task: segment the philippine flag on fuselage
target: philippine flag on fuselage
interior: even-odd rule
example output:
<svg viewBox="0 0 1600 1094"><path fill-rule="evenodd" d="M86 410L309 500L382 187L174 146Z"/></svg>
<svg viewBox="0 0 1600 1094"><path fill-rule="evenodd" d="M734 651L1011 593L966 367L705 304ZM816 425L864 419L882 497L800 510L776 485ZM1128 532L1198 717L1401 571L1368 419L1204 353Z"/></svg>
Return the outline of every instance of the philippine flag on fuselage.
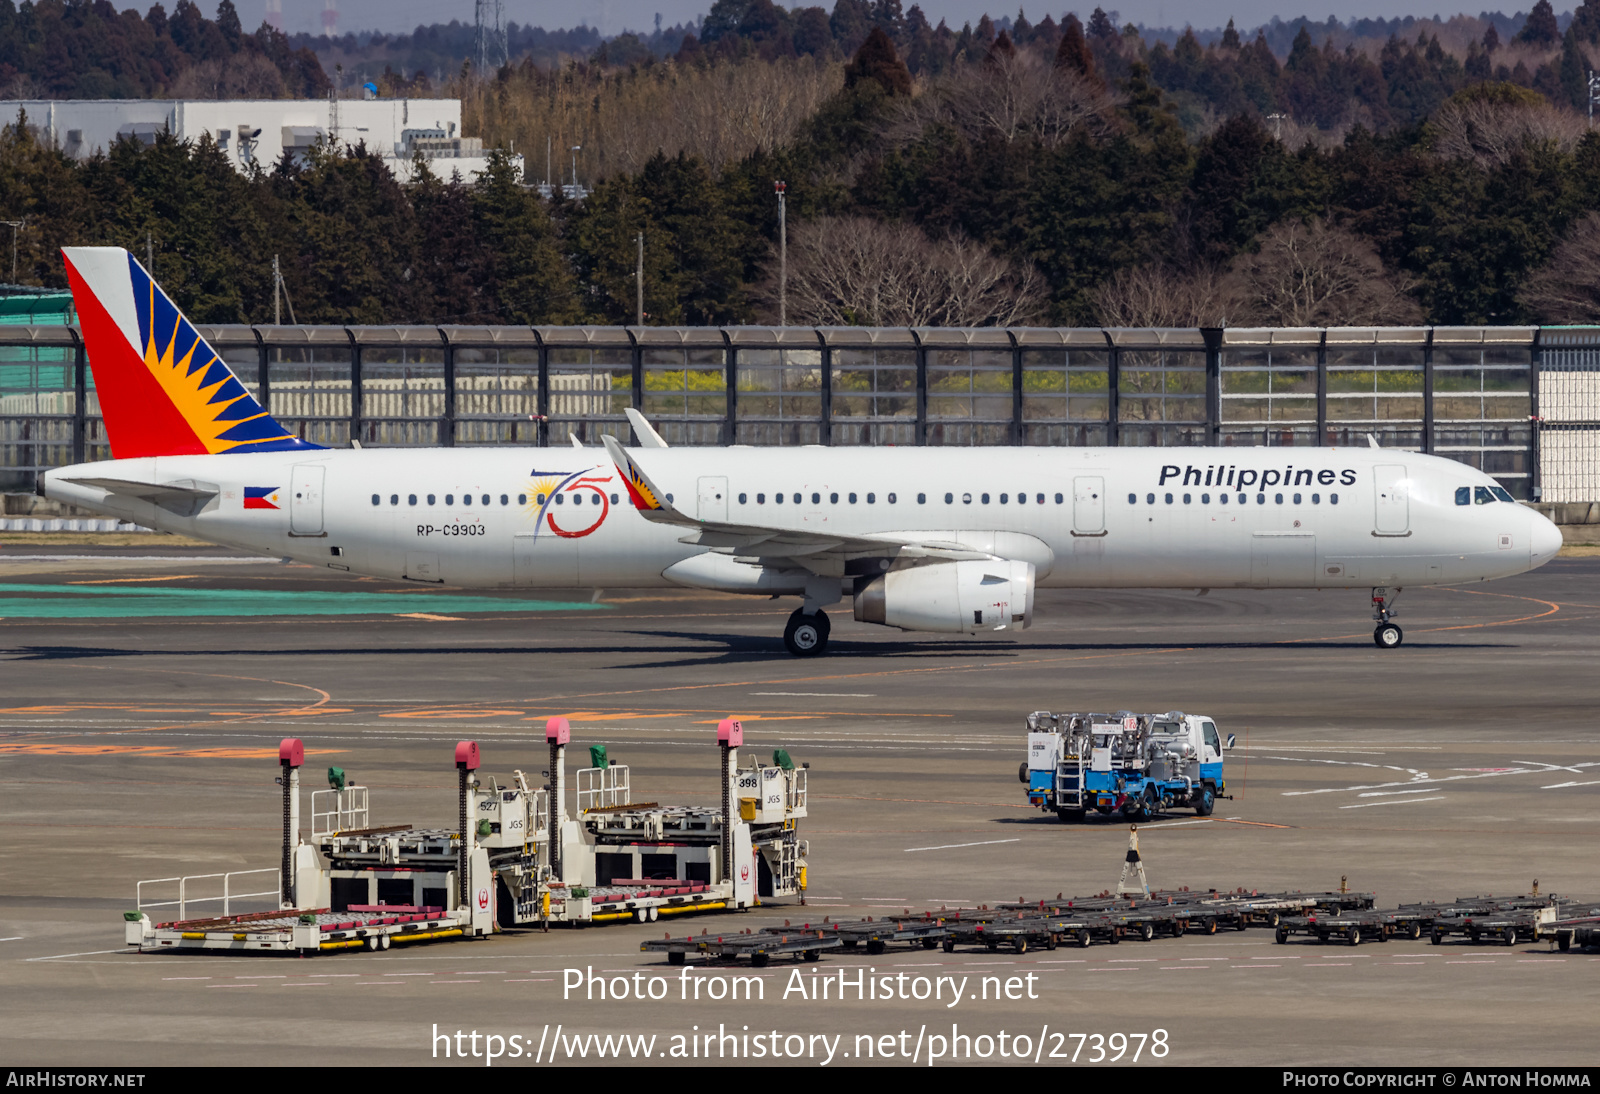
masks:
<svg viewBox="0 0 1600 1094"><path fill-rule="evenodd" d="M278 487L244 487L243 508L248 509L257 509L276 510L280 507L276 504Z"/></svg>

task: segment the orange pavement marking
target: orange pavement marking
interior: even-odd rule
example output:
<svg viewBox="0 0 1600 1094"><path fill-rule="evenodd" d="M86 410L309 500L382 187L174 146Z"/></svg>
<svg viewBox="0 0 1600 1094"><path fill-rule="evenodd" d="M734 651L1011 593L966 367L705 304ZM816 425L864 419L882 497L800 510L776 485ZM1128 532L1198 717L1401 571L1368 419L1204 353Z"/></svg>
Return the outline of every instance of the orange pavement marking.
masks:
<svg viewBox="0 0 1600 1094"><path fill-rule="evenodd" d="M378 717L389 718L469 719L474 718L519 716L525 712L518 710L489 710L477 711L462 709L442 709L438 710L420 710L392 713L383 713Z"/></svg>
<svg viewBox="0 0 1600 1094"><path fill-rule="evenodd" d="M47 742L0 742L0 754L59 755L91 756L104 755L136 756L154 758L208 758L253 759L277 758L279 752L274 748L233 748L189 749L160 746L142 746L99 744L93 745L76 745ZM338 754L346 750L322 749L307 749L306 754Z"/></svg>
<svg viewBox="0 0 1600 1094"><path fill-rule="evenodd" d="M106 585L113 584L158 582L193 579L197 579L200 575L172 575L167 576L114 579L68 581L66 584L75 585Z"/></svg>
<svg viewBox="0 0 1600 1094"><path fill-rule="evenodd" d="M463 621L462 617L454 617L442 615L418 612L419 613L396 613L396 618L403 618L434 621Z"/></svg>

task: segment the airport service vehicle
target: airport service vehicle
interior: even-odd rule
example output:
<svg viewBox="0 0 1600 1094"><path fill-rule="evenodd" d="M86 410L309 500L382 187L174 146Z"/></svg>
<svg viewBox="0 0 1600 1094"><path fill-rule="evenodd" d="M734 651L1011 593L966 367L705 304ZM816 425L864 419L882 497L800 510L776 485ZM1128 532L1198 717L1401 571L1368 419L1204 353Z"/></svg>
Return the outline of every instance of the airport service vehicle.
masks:
<svg viewBox="0 0 1600 1094"><path fill-rule="evenodd" d="M1064 822L1082 821L1089 810L1108 815L1119 812L1130 820L1142 820L1175 807L1192 807L1198 816L1208 816L1225 789L1223 751L1234 743L1231 735L1225 746L1211 717L1174 711L1163 714L1037 712L1027 715L1027 759L1021 766L1018 777L1026 786L1029 803L1056 814Z"/></svg>
<svg viewBox="0 0 1600 1094"><path fill-rule="evenodd" d="M518 769L507 784L480 779L477 742L457 743L458 815L450 827L370 824L367 788L348 783L341 769L330 769L330 789L313 793L311 839L301 838L299 782L305 747L297 738L280 744L283 832L280 868L219 875L156 879L138 884L138 908L125 913L125 941L145 952L199 950L314 953L486 935L501 927L565 925L579 926L756 907L765 898L804 897L807 844L798 838L798 822L807 816L807 765L796 766L783 749L766 765L748 754L741 765L742 723L730 718L718 723L720 808L633 802L629 767L611 763L603 745L589 747L590 766L576 770L575 796L565 774L571 726L561 717L547 723L548 782L536 786ZM231 884L235 876L278 874L273 890L242 894ZM276 904L276 910L234 914L235 905L253 899ZM191 919L189 909L219 902L221 913Z"/></svg>
<svg viewBox="0 0 1600 1094"><path fill-rule="evenodd" d="M640 414L628 412L641 447L549 448L326 449L297 438L268 414L133 257L120 248L72 247L63 251L114 459L50 470L39 478L39 492L52 499L173 533L360 574L471 588L691 588L803 599L785 627L784 643L796 656L822 653L831 633L825 608L849 600L856 620L912 632L973 634L1029 627L1037 588L1369 588L1380 648L1401 645L1393 601L1404 587L1483 581L1525 572L1554 558L1562 542L1558 529L1479 471L1453 461L1402 450L1217 448L668 448Z"/></svg>

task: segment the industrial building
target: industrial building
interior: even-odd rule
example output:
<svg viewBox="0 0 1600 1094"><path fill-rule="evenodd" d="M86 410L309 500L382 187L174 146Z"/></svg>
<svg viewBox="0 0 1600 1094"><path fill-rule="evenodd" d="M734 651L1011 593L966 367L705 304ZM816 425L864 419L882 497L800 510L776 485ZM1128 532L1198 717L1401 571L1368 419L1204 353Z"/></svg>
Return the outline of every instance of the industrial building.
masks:
<svg viewBox="0 0 1600 1094"><path fill-rule="evenodd" d="M24 113L30 128L68 155L82 160L107 150L121 137L152 144L160 132L169 131L181 140L196 141L208 133L238 171L245 172L256 166L268 171L284 152L302 156L320 141L364 147L381 155L399 180L409 181L417 153L428 159L435 174L447 178L455 171L467 180L488 167L488 156L480 138L461 135L461 102L457 99L366 99L288 100L0 100L0 118L9 123Z"/></svg>

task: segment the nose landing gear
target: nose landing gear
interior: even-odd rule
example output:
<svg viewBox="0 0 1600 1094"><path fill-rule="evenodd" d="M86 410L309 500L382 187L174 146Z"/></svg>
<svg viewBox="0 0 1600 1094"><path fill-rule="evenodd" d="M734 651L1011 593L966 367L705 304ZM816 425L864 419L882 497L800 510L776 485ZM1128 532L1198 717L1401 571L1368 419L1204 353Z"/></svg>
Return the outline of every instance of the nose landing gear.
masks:
<svg viewBox="0 0 1600 1094"><path fill-rule="evenodd" d="M1379 622L1374 632L1374 641L1376 646L1383 649L1391 649L1400 646L1403 641L1403 630L1391 621L1394 614L1393 605L1403 590L1395 589L1392 596L1388 588L1379 587L1372 589L1373 618Z"/></svg>
<svg viewBox="0 0 1600 1094"><path fill-rule="evenodd" d="M815 656L825 651L830 633L830 625L825 613L820 610L808 614L801 607L792 613L785 627L784 640L786 648L796 656Z"/></svg>

